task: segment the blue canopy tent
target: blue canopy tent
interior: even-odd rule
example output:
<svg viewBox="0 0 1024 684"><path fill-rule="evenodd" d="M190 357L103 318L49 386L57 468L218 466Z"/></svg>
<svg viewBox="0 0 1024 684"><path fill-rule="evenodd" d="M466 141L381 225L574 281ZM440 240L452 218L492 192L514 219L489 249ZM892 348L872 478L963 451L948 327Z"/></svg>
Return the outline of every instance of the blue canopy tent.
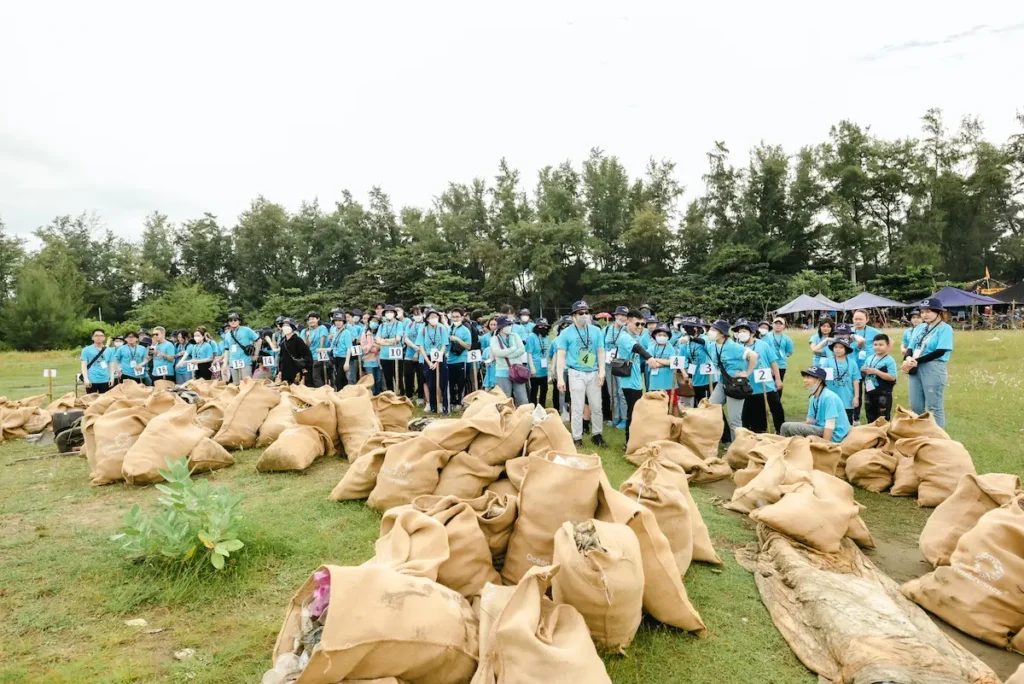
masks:
<svg viewBox="0 0 1024 684"><path fill-rule="evenodd" d="M809 312L830 311L837 311L841 310L840 305L834 303L824 303L815 298L805 294L802 294L795 299L779 308L775 313L779 315L784 315Z"/></svg>
<svg viewBox="0 0 1024 684"><path fill-rule="evenodd" d="M845 311L854 311L858 309L885 308L907 308L908 305L883 297L866 292L863 292L841 303L841 305Z"/></svg>
<svg viewBox="0 0 1024 684"><path fill-rule="evenodd" d="M929 299L936 298L947 308L952 308L999 305L1003 303L999 300L994 298L962 290L948 285L930 296ZM923 300L911 304L914 308L922 305Z"/></svg>

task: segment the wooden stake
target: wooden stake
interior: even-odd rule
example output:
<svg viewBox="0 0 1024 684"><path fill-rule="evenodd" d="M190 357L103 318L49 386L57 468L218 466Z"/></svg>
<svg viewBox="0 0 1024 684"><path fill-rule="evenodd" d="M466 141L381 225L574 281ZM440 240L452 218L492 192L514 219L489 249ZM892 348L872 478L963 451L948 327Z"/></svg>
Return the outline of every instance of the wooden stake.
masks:
<svg viewBox="0 0 1024 684"><path fill-rule="evenodd" d="M477 362L473 362L473 371L472 376L474 392L478 390L478 380L477 375L478 369Z"/></svg>

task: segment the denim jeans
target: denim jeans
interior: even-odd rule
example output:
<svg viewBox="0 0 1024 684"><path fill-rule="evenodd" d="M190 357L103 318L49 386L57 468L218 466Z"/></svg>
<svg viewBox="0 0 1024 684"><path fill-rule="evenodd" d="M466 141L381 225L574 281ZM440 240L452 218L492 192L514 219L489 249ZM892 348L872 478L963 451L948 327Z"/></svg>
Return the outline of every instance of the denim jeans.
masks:
<svg viewBox="0 0 1024 684"><path fill-rule="evenodd" d="M744 399L737 399L726 396L723 383L718 383L712 392L710 398L710 403L716 405L720 406L724 404L727 408L729 432L732 440L735 440L736 433L736 429L742 427L742 419Z"/></svg>
<svg viewBox="0 0 1024 684"><path fill-rule="evenodd" d="M529 399L527 385L522 383L515 383L508 377L496 377L497 385L507 396L513 398L516 407L529 403Z"/></svg>
<svg viewBox="0 0 1024 684"><path fill-rule="evenodd" d="M628 410L626 398L621 385L621 378L614 376L611 371L610 363L606 365L606 381L611 401L611 406L609 410L613 422L625 421L628 420Z"/></svg>
<svg viewBox="0 0 1024 684"><path fill-rule="evenodd" d="M947 362L934 360L918 366L916 374L909 376L909 396L912 410L916 413L931 412L937 424L941 427L945 427L944 402L944 390L947 383Z"/></svg>

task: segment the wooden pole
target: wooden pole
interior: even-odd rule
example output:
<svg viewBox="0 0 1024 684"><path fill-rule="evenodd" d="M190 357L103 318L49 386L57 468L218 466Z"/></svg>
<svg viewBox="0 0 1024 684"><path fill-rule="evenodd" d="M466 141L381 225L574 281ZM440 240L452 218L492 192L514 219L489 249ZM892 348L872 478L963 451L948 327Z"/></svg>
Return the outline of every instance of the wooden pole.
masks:
<svg viewBox="0 0 1024 684"><path fill-rule="evenodd" d="M762 395L764 403L764 407L766 419L766 425L768 434L775 434L774 431L772 419L767 398L767 393L762 391Z"/></svg>
<svg viewBox="0 0 1024 684"><path fill-rule="evenodd" d="M440 361L436 361L435 374L435 380L436 402L438 414L442 413L443 398L441 394L440 381Z"/></svg>
<svg viewBox="0 0 1024 684"><path fill-rule="evenodd" d="M474 360L473 364L473 371L472 376L474 392L478 390L478 380L477 376L478 370L478 364Z"/></svg>
<svg viewBox="0 0 1024 684"><path fill-rule="evenodd" d="M49 400L51 404L53 401L53 370L55 369L50 369L48 373L49 387Z"/></svg>
<svg viewBox="0 0 1024 684"><path fill-rule="evenodd" d="M399 359L393 359L394 369L395 369L394 378L394 391L397 395L399 392Z"/></svg>

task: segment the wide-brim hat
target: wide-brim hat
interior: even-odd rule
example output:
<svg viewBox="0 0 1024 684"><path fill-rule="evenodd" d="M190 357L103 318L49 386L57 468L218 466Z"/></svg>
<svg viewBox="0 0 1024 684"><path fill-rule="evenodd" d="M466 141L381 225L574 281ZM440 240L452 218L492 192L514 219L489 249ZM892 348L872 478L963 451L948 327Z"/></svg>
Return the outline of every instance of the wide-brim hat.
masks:
<svg viewBox="0 0 1024 684"><path fill-rule="evenodd" d="M496 320L496 330L501 331L502 329L513 325L513 321L510 317L506 316L499 316Z"/></svg>
<svg viewBox="0 0 1024 684"><path fill-rule="evenodd" d="M653 332L653 334L664 333L671 336L671 331L668 325L664 323L659 323Z"/></svg>
<svg viewBox="0 0 1024 684"><path fill-rule="evenodd" d="M724 335L728 335L730 331L729 322L723 319L719 319L712 323L710 327L718 331Z"/></svg>
<svg viewBox="0 0 1024 684"><path fill-rule="evenodd" d="M572 313L575 314L581 311L589 311L590 309L589 305L583 300L580 300L573 303L571 310Z"/></svg>
<svg viewBox="0 0 1024 684"><path fill-rule="evenodd" d="M921 301L919 307L922 310L930 310L938 312L943 312L947 310L938 298L930 298Z"/></svg>
<svg viewBox="0 0 1024 684"><path fill-rule="evenodd" d="M395 305L388 304L383 307L383 312L395 312L396 310L394 306Z"/></svg>
<svg viewBox="0 0 1024 684"><path fill-rule="evenodd" d="M827 380L827 374L825 369L816 366L800 371L802 376L811 377L816 378L822 380Z"/></svg>
<svg viewBox="0 0 1024 684"><path fill-rule="evenodd" d="M751 332L756 331L757 326L744 318L738 318L732 326L732 330L735 331L742 329L745 329Z"/></svg>
<svg viewBox="0 0 1024 684"><path fill-rule="evenodd" d="M619 315L628 315L629 311L628 307L624 306L617 306L614 311L614 315L618 316Z"/></svg>
<svg viewBox="0 0 1024 684"><path fill-rule="evenodd" d="M838 338L828 345L829 349L833 350L837 345L840 346L845 347L848 352L852 352L854 350L853 347L849 341L841 338Z"/></svg>

